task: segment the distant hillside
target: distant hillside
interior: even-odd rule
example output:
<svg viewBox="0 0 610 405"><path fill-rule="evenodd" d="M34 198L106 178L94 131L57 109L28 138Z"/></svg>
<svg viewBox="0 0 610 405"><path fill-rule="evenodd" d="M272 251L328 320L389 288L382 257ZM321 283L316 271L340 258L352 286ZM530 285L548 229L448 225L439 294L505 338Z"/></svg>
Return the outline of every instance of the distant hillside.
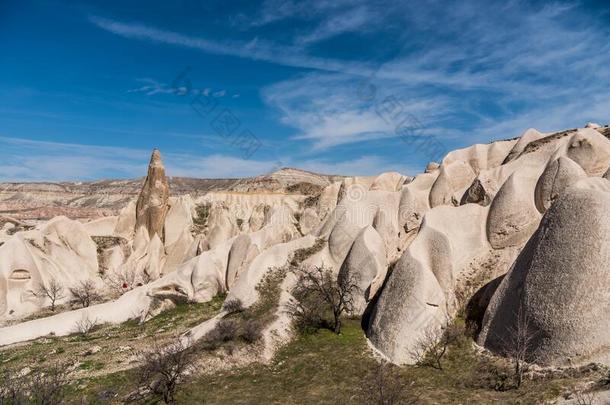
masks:
<svg viewBox="0 0 610 405"><path fill-rule="evenodd" d="M38 219L51 218L58 215L65 215L72 218L91 218L103 216L114 215L132 199L137 196L142 186L144 178L121 180L103 180L91 182L62 182L0 183L0 215L8 215L23 219ZM180 177L169 177L171 194L175 196L189 194L194 197L215 191L291 193L295 184L304 183L323 187L335 181L341 181L342 176L320 174L291 168L283 168L270 174L247 178L221 179L203 179Z"/></svg>

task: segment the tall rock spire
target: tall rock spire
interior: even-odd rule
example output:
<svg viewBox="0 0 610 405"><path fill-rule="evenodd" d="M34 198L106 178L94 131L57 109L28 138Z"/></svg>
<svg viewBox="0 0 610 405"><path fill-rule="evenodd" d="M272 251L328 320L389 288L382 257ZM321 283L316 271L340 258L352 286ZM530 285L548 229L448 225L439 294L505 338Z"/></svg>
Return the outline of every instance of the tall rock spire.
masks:
<svg viewBox="0 0 610 405"><path fill-rule="evenodd" d="M154 149L151 158L148 169L148 173L139 196L136 207L136 224L135 228L136 232L142 225L146 228L151 239L156 233L162 241L164 238L164 224L166 215L169 209L168 198L169 200L169 185L165 174L165 170L159 149Z"/></svg>

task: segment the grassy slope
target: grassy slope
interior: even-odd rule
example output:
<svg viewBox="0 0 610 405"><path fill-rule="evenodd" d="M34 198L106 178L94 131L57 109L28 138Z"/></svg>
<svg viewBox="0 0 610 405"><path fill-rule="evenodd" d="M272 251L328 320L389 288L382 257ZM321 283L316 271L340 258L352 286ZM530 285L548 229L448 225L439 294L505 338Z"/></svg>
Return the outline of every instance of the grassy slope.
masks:
<svg viewBox="0 0 610 405"><path fill-rule="evenodd" d="M178 397L180 403L246 404L274 403L289 404L316 403L342 404L351 402L358 403L360 397L359 386L376 364L367 345L358 321L346 321L343 333L338 336L326 331L304 336L282 349L270 365L255 364L243 369L211 376L202 376L187 384ZM499 403L531 404L555 397L562 392L562 388L575 382L571 379L558 379L542 383L529 381L521 389L501 392L486 388L477 388L483 375L476 366L477 360L472 344L465 338L450 352L443 371L418 367L403 367L400 374L410 383L409 392L419 394L422 403Z"/></svg>
<svg viewBox="0 0 610 405"><path fill-rule="evenodd" d="M202 375L191 378L181 389L177 399L179 403L244 404L277 403L287 404L318 403L359 403L359 388L376 364L367 345L358 320L346 320L341 336L325 331L300 337L283 348L269 365L255 364L210 375ZM109 403L107 397L118 401L137 387L133 371L112 372L108 365L116 360L110 348L140 342L140 347L153 339L169 338L165 335L212 316L220 307L221 299L216 299L212 303L182 306L157 317L143 325L129 324L109 329L103 328L95 332L86 340L75 336L42 343L36 342L0 352L5 365L23 367L30 364L44 365L45 361L68 358L92 345L104 346L101 356L79 357L82 376L71 385L69 403ZM570 378L539 381L527 381L522 389L499 392L480 382L490 375L480 369L481 358L476 354L470 341L464 337L449 353L443 371L417 367L404 367L400 372L404 379L409 382L409 392L420 394L422 403L502 403L529 404L555 397L578 380ZM65 348L60 353L49 355L57 347ZM598 378L589 374L589 380Z"/></svg>
<svg viewBox="0 0 610 405"><path fill-rule="evenodd" d="M70 389L79 395L97 392L103 381L109 381L111 386L116 382L122 381L129 372L115 372L132 366L136 352L144 350L154 341L160 343L173 341L174 337L218 313L225 296L218 296L209 303L201 304L184 304L167 311L143 324L132 321L119 325L101 325L85 336L79 334L63 337L47 337L23 344L15 345L0 349L0 371L7 369L18 371L26 367L33 369L44 369L49 365L61 364L71 370L71 377L77 381ZM95 346L99 348L98 353L86 355L85 352ZM128 381L128 386L133 388L133 381Z"/></svg>

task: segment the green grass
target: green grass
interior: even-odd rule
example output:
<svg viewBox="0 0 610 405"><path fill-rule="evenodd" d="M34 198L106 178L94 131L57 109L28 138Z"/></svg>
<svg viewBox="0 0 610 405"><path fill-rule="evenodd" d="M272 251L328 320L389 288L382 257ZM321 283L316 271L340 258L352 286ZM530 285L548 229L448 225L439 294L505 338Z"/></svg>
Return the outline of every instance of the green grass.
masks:
<svg viewBox="0 0 610 405"><path fill-rule="evenodd" d="M300 336L280 349L270 364L255 363L225 371L214 371L190 377L179 389L177 403L236 404L333 404L360 403L360 389L377 364L368 347L359 320L349 319L344 321L342 334L338 335L326 330ZM556 397L578 382L599 380L600 376L594 373L532 380L526 380L520 389L498 391L493 388L495 382L501 379L506 366L503 361L482 356L475 351L472 340L464 336L451 347L443 363L443 370L412 366L400 367L400 376L408 385L408 394L419 396L422 404L448 403L453 404L528 404L539 403ZM91 356L80 360L80 371L97 371L93 375L80 377L70 385L68 403L118 403L138 386L136 372L132 370L113 372L108 368L113 359L110 351L104 350L99 357ZM125 343L121 339L137 340L150 333L154 338L157 330L167 328L170 334L173 325L182 327L196 318L208 317L221 307L222 298L208 304L179 306L155 318L144 325L130 324L95 332L95 344L104 345L110 340L115 346ZM7 361L6 355L13 356L7 363L23 367L39 358L62 359L75 351L72 345L84 343L56 339L26 345L13 353L0 352L0 361ZM149 398L142 403L159 403L153 398ZM200 352L201 357L211 353Z"/></svg>
<svg viewBox="0 0 610 405"><path fill-rule="evenodd" d="M98 374L102 371L109 372L126 366L121 361L120 357L127 357L132 353L128 350L122 352L121 347L130 347L136 350L140 350L149 346L154 342L160 343L172 341L176 335L184 332L190 328L212 317L219 312L225 295L219 295L209 302L200 304L181 304L161 314L142 324L134 320L118 325L100 325L87 335L78 334L62 337L49 337L22 344L7 347L0 350L0 371L4 368L17 371L25 367L35 368L70 361L79 365L75 367L79 378L83 375ZM102 349L96 354L85 355L86 351L95 345Z"/></svg>
<svg viewBox="0 0 610 405"><path fill-rule="evenodd" d="M104 368L104 363L96 361L90 360L85 360L77 367L81 370L100 370Z"/></svg>
<svg viewBox="0 0 610 405"><path fill-rule="evenodd" d="M246 404L274 403L281 404L324 403L332 404L358 403L362 382L370 378L370 372L376 365L357 320L346 320L341 336L322 329L314 334L304 335L280 350L270 365L254 364L244 368L196 378L183 387L178 397L179 403ZM571 386L577 380L568 378L539 381L526 381L520 390L496 391L481 380L489 377L487 368L481 369L481 358L476 354L470 341L464 337L448 354L442 371L429 368L410 366L401 368L400 374L409 385L408 392L420 396L420 403L474 403L533 404L558 396L564 388Z"/></svg>

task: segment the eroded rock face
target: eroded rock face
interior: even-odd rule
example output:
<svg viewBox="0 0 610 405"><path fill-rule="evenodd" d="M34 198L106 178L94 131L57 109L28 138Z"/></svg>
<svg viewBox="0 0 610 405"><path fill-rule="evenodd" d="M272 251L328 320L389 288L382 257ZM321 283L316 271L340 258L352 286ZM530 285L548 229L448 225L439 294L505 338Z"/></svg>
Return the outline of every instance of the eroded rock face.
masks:
<svg viewBox="0 0 610 405"><path fill-rule="evenodd" d="M445 314L445 298L441 287L432 272L406 252L396 265L379 300L374 308L367 334L373 345L394 363L401 364L413 364L415 360L406 348L411 347L418 341L426 330L440 328Z"/></svg>
<svg viewBox="0 0 610 405"><path fill-rule="evenodd" d="M470 187L466 191L462 197L460 204L462 205L470 203L474 203L479 204L485 206L489 205L491 200L484 187L481 183L479 179L475 179Z"/></svg>
<svg viewBox="0 0 610 405"><path fill-rule="evenodd" d="M142 227L146 228L151 239L157 234L161 240L164 240L164 230L165 218L170 207L168 203L169 197L169 185L165 174L165 170L159 150L155 149L152 154L148 169L148 173L137 202L136 207L136 222L135 229Z"/></svg>
<svg viewBox="0 0 610 405"><path fill-rule="evenodd" d="M375 295L383 283L387 270L388 265L386 257L385 245L381 237L372 226L368 226L359 233L351 247L347 256L339 272L339 278L344 277L348 277L357 284L358 290L354 298L354 313L359 315L363 313L367 304Z"/></svg>
<svg viewBox="0 0 610 405"><path fill-rule="evenodd" d="M610 192L570 186L559 198L546 213L538 230L532 237L494 295L487 310L478 342L493 351L503 354L509 347L515 330L525 325L533 338L528 355L529 361L552 365L577 365L595 361L610 363L608 348L610 344L610 267Z"/></svg>
<svg viewBox="0 0 610 405"><path fill-rule="evenodd" d="M487 236L490 243L496 250L525 243L538 226L540 218L540 214L534 204L534 192L538 177L538 172L525 168L512 174L501 187L491 204L487 224Z"/></svg>
<svg viewBox="0 0 610 405"><path fill-rule="evenodd" d="M64 288L68 288L82 281L95 280L98 270L96 245L88 235L85 227L82 223L63 217L56 217L41 228L19 233L10 239L0 247L0 320L6 315L15 318L32 313L48 303L46 299L33 295L39 285L55 280ZM70 297L65 293L63 302Z"/></svg>
<svg viewBox="0 0 610 405"><path fill-rule="evenodd" d="M583 169L576 163L568 157L562 157L549 163L541 176L538 180L535 190L535 203L539 212L543 213L550 207L552 203L564 190L568 186L587 176Z"/></svg>

